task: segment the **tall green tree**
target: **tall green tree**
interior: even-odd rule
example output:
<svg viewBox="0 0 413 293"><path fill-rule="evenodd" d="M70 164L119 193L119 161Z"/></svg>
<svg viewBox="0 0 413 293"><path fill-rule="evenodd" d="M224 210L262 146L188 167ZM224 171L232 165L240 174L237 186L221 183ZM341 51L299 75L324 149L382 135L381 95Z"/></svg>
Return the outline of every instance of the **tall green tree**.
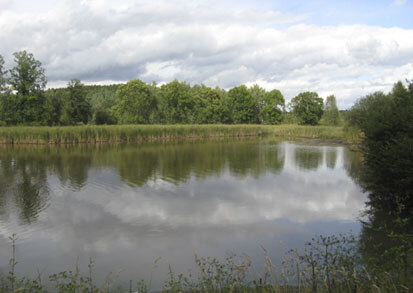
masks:
<svg viewBox="0 0 413 293"><path fill-rule="evenodd" d="M143 124L148 124L153 122L153 116L157 106L157 102L154 90L151 86L138 79L134 79L123 85L120 85L116 93L116 103L113 108L118 121L124 124L132 123Z"/></svg>
<svg viewBox="0 0 413 293"><path fill-rule="evenodd" d="M233 123L240 124L251 124L258 123L258 110L257 101L253 97L248 89L245 85L241 85L233 88L228 92L228 96L230 103L231 115Z"/></svg>
<svg viewBox="0 0 413 293"><path fill-rule="evenodd" d="M32 53L29 53L25 51L20 51L13 54L16 65L10 70L10 76L7 80L8 84L10 85L12 90L16 91L17 107L15 115L17 123L28 123L40 121L43 109L44 97L43 93L47 82L44 69L41 66L41 62L35 59Z"/></svg>
<svg viewBox="0 0 413 293"><path fill-rule="evenodd" d="M265 103L265 96L267 92L264 88L260 87L258 84L254 84L254 85L248 88L249 92L250 92L251 96L255 102L256 103L257 111L260 112Z"/></svg>
<svg viewBox="0 0 413 293"><path fill-rule="evenodd" d="M333 95L329 95L326 99L324 106L324 111L323 118L327 125L337 125L340 123L340 119L339 112L336 101L336 97Z"/></svg>
<svg viewBox="0 0 413 293"><path fill-rule="evenodd" d="M163 123L170 123L174 124L179 123L189 123L193 119L193 115L192 111L194 106L194 99L191 93L191 89L190 85L184 82L180 82L176 80L172 81L172 82L162 85L158 91L160 115Z"/></svg>
<svg viewBox="0 0 413 293"><path fill-rule="evenodd" d="M10 77L7 82L12 86L13 89L17 91L17 94L25 96L31 96L35 95L44 90L47 82L45 74L45 70L41 66L41 62L35 59L32 53L28 53L26 50L14 53L14 60L16 64L10 71Z"/></svg>
<svg viewBox="0 0 413 293"><path fill-rule="evenodd" d="M68 84L63 110L62 118L61 119L61 123L67 125L74 125L81 122L87 124L92 114L91 110L91 106L86 97L86 91L84 86L79 79L72 79Z"/></svg>
<svg viewBox="0 0 413 293"><path fill-rule="evenodd" d="M323 112L323 99L319 97L316 92L303 92L298 95L291 100L290 104L292 108L294 114L297 118L300 125L317 125L322 116Z"/></svg>
<svg viewBox="0 0 413 293"><path fill-rule="evenodd" d="M259 86L256 84L249 88L252 98L255 100L259 117L259 123L266 124L277 124L281 123L283 116L283 111L285 107L285 101L280 91L275 89L269 92Z"/></svg>
<svg viewBox="0 0 413 293"><path fill-rule="evenodd" d="M285 101L283 96L279 90L275 89L265 93L264 99L260 111L260 119L261 123L266 124L280 124L283 119L283 113L285 106Z"/></svg>
<svg viewBox="0 0 413 293"><path fill-rule="evenodd" d="M228 119L229 113L228 105L225 101L225 97L222 91L218 88L213 89L204 85L195 85L192 89L194 100L194 117L193 122L199 124L207 124L226 123Z"/></svg>

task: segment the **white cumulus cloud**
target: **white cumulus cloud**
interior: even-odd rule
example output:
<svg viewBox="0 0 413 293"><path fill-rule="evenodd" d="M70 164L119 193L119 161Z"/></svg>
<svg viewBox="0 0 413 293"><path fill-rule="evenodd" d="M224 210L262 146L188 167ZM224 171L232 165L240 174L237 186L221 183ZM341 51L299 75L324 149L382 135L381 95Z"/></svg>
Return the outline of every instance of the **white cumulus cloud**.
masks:
<svg viewBox="0 0 413 293"><path fill-rule="evenodd" d="M377 90L388 91L396 80L413 79L413 30L408 29L361 25L318 26L299 23L308 15L289 15L274 11L256 10L211 0L192 2L179 0L133 1L96 1L65 1L57 3L50 10L23 11L11 9L0 11L0 52L5 58L9 67L13 65L12 52L25 49L33 53L44 65L50 86L63 85L73 78L78 78L87 83L123 82L135 78L161 83L176 79L228 88L241 84L257 83L269 89L279 88L288 100L302 91L316 91L324 97L329 94L336 94L340 108L349 107L358 97Z"/></svg>

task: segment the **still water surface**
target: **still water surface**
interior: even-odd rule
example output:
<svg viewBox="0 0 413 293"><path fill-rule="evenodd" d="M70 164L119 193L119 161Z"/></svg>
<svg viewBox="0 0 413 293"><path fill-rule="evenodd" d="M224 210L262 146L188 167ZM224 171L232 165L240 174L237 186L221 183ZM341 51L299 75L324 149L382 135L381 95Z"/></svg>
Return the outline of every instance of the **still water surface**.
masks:
<svg viewBox="0 0 413 293"><path fill-rule="evenodd" d="M95 260L94 277L101 281L108 272L120 272L118 280L128 284L128 280L149 279L152 270L154 288L160 288L166 277L169 263L176 272L185 272L194 267L194 251L202 256L224 257L227 252L248 253L260 266L264 258L260 244L267 248L274 263L278 263L289 248L299 248L315 234L336 234L351 230L357 234L361 228L357 220L364 207L365 197L356 183L361 160L361 154L339 145L317 145L310 141L290 142L267 138L259 139L197 141L117 145L96 145L61 147L1 147L0 155L0 271L7 272L11 249L8 237L15 232L18 237L17 248L18 274L33 276L39 270L47 280L47 275L74 268L76 261L85 273L90 256ZM151 270L153 262L156 257L161 257L157 269Z"/></svg>

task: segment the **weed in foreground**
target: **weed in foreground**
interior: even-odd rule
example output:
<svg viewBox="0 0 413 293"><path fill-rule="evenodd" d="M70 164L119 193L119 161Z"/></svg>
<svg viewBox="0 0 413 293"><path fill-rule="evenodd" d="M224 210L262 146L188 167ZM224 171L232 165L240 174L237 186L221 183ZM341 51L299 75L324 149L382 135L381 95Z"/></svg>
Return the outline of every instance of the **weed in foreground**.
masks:
<svg viewBox="0 0 413 293"><path fill-rule="evenodd" d="M224 260L210 257L201 257L195 254L194 259L197 266L196 273L177 274L170 265L168 276L160 292L298 292L409 292L409 288L403 284L399 283L393 272L369 272L368 268L363 263L359 253L357 240L351 233L337 236L319 236L315 237L305 244L302 250L292 249L287 252L284 259L278 267L273 262L267 250L263 248L265 260L262 270L258 270L254 267L252 259L246 254L238 255L230 252ZM48 288L41 283L40 273L37 279L19 278L16 273L16 235L12 235L10 239L12 246L12 256L9 263L10 270L6 278L0 278L0 292L86 292L93 293L116 292L140 292L144 293L152 291L152 272L148 284L144 279L134 283L132 279L126 288L114 286L118 274L109 273L99 288L94 282L93 276L94 260L89 259L87 275L82 275L77 264L73 271L66 271L50 275ZM152 270L157 269L159 257L153 263Z"/></svg>

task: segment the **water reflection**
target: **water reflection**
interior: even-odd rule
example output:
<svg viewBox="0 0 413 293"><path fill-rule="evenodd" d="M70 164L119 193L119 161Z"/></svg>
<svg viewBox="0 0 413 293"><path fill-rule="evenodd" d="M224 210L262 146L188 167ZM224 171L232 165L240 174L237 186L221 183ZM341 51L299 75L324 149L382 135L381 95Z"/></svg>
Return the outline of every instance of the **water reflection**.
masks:
<svg viewBox="0 0 413 293"><path fill-rule="evenodd" d="M337 151L333 149L328 149L326 153L326 164L328 168L333 169L335 168L337 160Z"/></svg>
<svg viewBox="0 0 413 293"><path fill-rule="evenodd" d="M17 157L2 153L1 159L0 170L0 212L2 216L8 217L11 210L11 205L15 205L18 211L18 218L24 223L29 224L36 219L39 212L46 206L49 199L49 193L48 186L46 182L47 177L46 168L37 157L33 157L27 154Z"/></svg>
<svg viewBox="0 0 413 293"><path fill-rule="evenodd" d="M51 148L3 148L0 155L0 245L6 245L6 237L17 231L25 245L20 248L28 263L42 264L55 271L62 270L64 265L73 265L76 257L96 256L103 268L117 269L116 265L124 265L133 272L145 273L145 264L149 265L157 255L183 270L191 266L193 249L217 257L229 248L248 252L252 246L259 250L259 244L270 244L279 240L302 243L316 231L329 229L335 232L359 227L355 220L364 203L365 199L351 177L349 170L357 169L358 157L343 146L315 146L279 141L255 140L230 140L130 145L109 145ZM1 264L8 257L7 252L0 252ZM15 215L19 215L20 222L14 222ZM56 258L44 256L51 253Z"/></svg>
<svg viewBox="0 0 413 293"><path fill-rule="evenodd" d="M31 222L47 203L49 190L47 178L57 177L59 188L65 186L74 192L80 192L87 187L89 172L96 169L103 170L109 168L113 170L107 180L113 183L111 187L123 185L115 180L117 176L131 187L136 186L143 189L131 189L136 199L144 189L145 196L151 193L151 198L158 196L162 199L167 194L175 191L169 184L178 186L186 182L188 186L180 191L179 195L172 196L184 201L195 196L211 204L214 198L221 200L227 198L245 202L250 198L255 198L248 206L257 204L254 194L262 198L289 195L289 200L298 201L288 203L290 213L292 206L301 205L310 192L312 200L322 196L327 196L326 205L337 192L332 192L342 184L345 191L349 187L349 179L343 180L325 169L346 169L351 178L357 179L357 171L361 162L360 153L348 150L342 147L309 146L289 143L272 143L249 140L246 141L194 142L162 144L64 147L58 148L3 148L0 157L0 208L5 214L5 207L12 197L22 217L26 222ZM193 190L191 183L194 177L199 180L204 179L205 190ZM323 186L317 188L321 173L326 173L323 181L332 186L327 189ZM303 175L313 185L311 189L306 189L299 183L303 181ZM250 190L255 187L254 181L261 177L259 190ZM279 177L270 177L269 174L279 174L285 165L286 170ZM300 169L314 171L312 175L300 172ZM176 206L187 206L185 202L178 202ZM234 212L231 218L236 217L238 213ZM216 177L224 179L217 182ZM99 186L95 190L107 187ZM89 187L88 192L95 193ZM226 183L222 187L219 182ZM288 176L292 172L295 176ZM320 207L319 203L313 205ZM340 198L340 202L346 199Z"/></svg>
<svg viewBox="0 0 413 293"><path fill-rule="evenodd" d="M360 243L360 249L364 261L372 271L386 272L392 277L395 283L400 283L409 288L413 287L413 192L412 145L403 141L398 146L395 140L389 143L385 142L386 148L378 144L370 147L366 155L366 160L363 168L358 171L358 181L366 192L368 196L365 212L365 219L362 223L362 227Z"/></svg>
<svg viewBox="0 0 413 293"><path fill-rule="evenodd" d="M295 150L295 159L294 164L302 168L309 170L318 168L322 162L323 154L319 148L300 147Z"/></svg>

